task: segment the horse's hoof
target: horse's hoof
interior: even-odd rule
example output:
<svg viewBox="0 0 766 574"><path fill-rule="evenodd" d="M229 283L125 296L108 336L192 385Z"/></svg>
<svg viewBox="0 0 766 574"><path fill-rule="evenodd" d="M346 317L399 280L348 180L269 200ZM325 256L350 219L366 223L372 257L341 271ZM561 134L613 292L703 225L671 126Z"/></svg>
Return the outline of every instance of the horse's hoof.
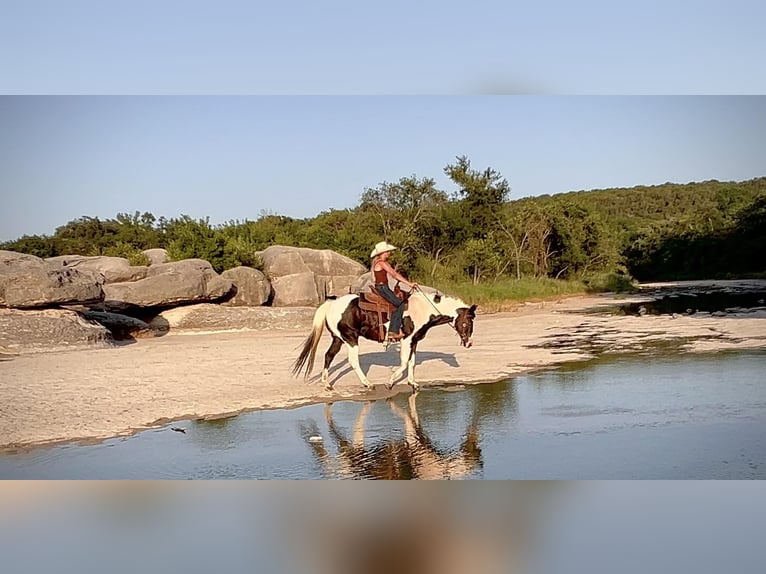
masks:
<svg viewBox="0 0 766 574"><path fill-rule="evenodd" d="M390 391L391 390L394 388L395 384L396 383L388 383L390 384L386 384L386 389Z"/></svg>
<svg viewBox="0 0 766 574"><path fill-rule="evenodd" d="M327 391L332 391L334 390L332 385L325 385L324 389Z"/></svg>
<svg viewBox="0 0 766 574"><path fill-rule="evenodd" d="M409 385L414 393L420 392L419 391L421 386L415 383L409 383Z"/></svg>

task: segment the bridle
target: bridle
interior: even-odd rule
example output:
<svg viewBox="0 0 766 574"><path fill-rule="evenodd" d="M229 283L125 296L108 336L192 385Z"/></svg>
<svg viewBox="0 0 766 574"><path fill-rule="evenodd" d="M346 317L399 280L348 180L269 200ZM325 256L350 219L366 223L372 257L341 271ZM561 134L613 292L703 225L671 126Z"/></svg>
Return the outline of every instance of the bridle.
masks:
<svg viewBox="0 0 766 574"><path fill-rule="evenodd" d="M417 289L419 291L424 295L424 297L439 315L443 315L443 314L430 299L426 293L418 286ZM453 318L448 324L452 327L456 334L460 337L460 335L456 327L456 326L452 323L456 321L457 317Z"/></svg>

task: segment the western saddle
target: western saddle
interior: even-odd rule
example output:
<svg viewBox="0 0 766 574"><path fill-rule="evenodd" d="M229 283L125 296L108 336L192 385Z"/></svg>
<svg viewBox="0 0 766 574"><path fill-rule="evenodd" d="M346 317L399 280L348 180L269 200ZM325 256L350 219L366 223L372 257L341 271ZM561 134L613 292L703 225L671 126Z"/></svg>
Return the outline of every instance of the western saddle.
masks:
<svg viewBox="0 0 766 574"><path fill-rule="evenodd" d="M378 320L378 342L384 342L385 338L385 334L384 323L389 320L391 315L396 308L373 288L375 287L370 285L369 289L360 293L359 302L359 308L366 311L376 312ZM404 301L408 298L409 294L402 291L397 283L393 290L395 295Z"/></svg>

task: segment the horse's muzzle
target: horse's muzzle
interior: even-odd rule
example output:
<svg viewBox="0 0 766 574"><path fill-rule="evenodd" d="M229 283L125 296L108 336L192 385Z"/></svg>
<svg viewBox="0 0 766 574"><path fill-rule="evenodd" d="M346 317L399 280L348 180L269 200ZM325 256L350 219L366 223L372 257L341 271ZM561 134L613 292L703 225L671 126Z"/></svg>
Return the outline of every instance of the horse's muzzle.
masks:
<svg viewBox="0 0 766 574"><path fill-rule="evenodd" d="M473 343L472 338L470 338L466 340L461 340L462 345L466 348L470 348L471 347Z"/></svg>

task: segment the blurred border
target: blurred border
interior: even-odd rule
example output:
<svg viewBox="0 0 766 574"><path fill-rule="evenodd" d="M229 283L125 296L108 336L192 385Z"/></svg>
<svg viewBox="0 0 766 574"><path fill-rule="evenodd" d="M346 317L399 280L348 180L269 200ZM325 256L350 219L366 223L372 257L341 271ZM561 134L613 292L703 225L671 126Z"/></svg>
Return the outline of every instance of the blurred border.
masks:
<svg viewBox="0 0 766 574"><path fill-rule="evenodd" d="M604 482L444 482L374 483L365 481L269 482L173 482L151 481L16 482L0 482L0 551L4 573L107 571L111 572L224 570L321 574L396 572L438 573L557 572L708 572L735 571L745 573L762 571L762 534L766 525L766 484L759 482L608 481Z"/></svg>

